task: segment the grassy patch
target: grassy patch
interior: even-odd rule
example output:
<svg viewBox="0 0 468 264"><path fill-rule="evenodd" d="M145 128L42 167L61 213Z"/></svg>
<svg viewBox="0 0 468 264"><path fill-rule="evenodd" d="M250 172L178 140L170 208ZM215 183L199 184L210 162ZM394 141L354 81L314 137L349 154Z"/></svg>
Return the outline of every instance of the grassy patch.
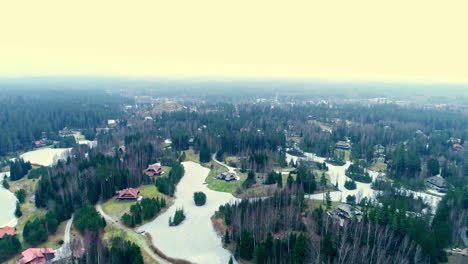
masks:
<svg viewBox="0 0 468 264"><path fill-rule="evenodd" d="M57 249L61 247L60 242L63 241L65 230L66 225L68 221L68 220L61 223L60 224L55 234L49 234L48 240L36 247L41 248L48 248Z"/></svg>
<svg viewBox="0 0 468 264"><path fill-rule="evenodd" d="M215 179L216 176L223 172L227 172L229 170L228 169L218 164L214 163L212 168L205 180L206 183L208 183L208 188L215 191L232 193L236 192L246 178L246 174L241 173L237 173L240 178L241 179L237 181L227 182L220 180Z"/></svg>
<svg viewBox="0 0 468 264"><path fill-rule="evenodd" d="M116 219L120 219L123 214L127 213L132 205L136 204L136 201L120 201L112 198L102 204L103 211L111 217ZM165 197L164 195L160 193L155 185L145 185L138 188L140 192L140 195L144 197L144 198L148 198Z"/></svg>
<svg viewBox="0 0 468 264"><path fill-rule="evenodd" d="M189 148L189 150L184 151L185 155L186 155L186 159L184 160L188 161L192 161L198 163L200 163L199 156L199 155L194 152L193 148Z"/></svg>
<svg viewBox="0 0 468 264"><path fill-rule="evenodd" d="M157 187L154 185L145 185L140 187L139 186L140 195L144 197L145 198L151 198L164 197L164 195L158 191Z"/></svg>
<svg viewBox="0 0 468 264"><path fill-rule="evenodd" d="M380 161L377 161L375 162L371 165L369 169L373 171L380 172L385 172L387 168L386 164L384 162Z"/></svg>
<svg viewBox="0 0 468 264"><path fill-rule="evenodd" d="M324 210L326 209L326 201L316 200L308 200L307 203L310 210L312 211L316 208L319 208L321 205ZM332 202L330 211L331 210L334 210L342 203L338 202Z"/></svg>
<svg viewBox="0 0 468 264"><path fill-rule="evenodd" d="M225 157L224 161L225 161L224 163L228 165L232 164L233 163L237 165L235 166L239 166L240 165L240 161L239 157L235 156L227 156L229 157Z"/></svg>
<svg viewBox="0 0 468 264"><path fill-rule="evenodd" d="M166 166L161 166L162 169L164 173L163 172L162 176L166 176L169 175L170 170L171 172L172 167Z"/></svg>
<svg viewBox="0 0 468 264"><path fill-rule="evenodd" d="M128 212L131 205L133 205L137 202L133 201L119 201L115 199L111 199L102 204L103 211L108 215L116 219L120 219L122 215Z"/></svg>

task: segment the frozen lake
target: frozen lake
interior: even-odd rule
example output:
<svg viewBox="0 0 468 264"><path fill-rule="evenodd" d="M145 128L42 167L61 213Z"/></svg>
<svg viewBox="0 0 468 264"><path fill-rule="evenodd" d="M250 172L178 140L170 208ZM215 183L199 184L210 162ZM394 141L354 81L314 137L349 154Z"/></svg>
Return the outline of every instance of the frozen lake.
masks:
<svg viewBox="0 0 468 264"><path fill-rule="evenodd" d="M16 202L17 200L15 195L11 192L0 185L0 202L1 206L0 213L0 227L6 226L10 226L11 227L16 226L17 222L17 218L14 216L14 212L16 207ZM0 182L3 181L3 176L0 181Z"/></svg>
<svg viewBox="0 0 468 264"><path fill-rule="evenodd" d="M331 184L338 183L338 187L339 191L330 192L331 200L338 202L346 202L346 197L349 195L355 195L358 202L365 197L375 199L378 191L372 189L370 184L356 182L356 190L349 190L344 187L345 180L351 180L345 174L346 169L353 163L347 161L346 164L342 166L337 166L327 163L329 170L327 173L329 176ZM420 197L426 203L430 205L434 213L441 199L441 197L422 192L417 192L403 189L408 195L411 194L416 198ZM311 153L304 153L305 157L299 157L286 154L286 159L288 163L292 158L296 163L298 159L305 159L320 162L324 162L326 158L319 157ZM324 194L319 194L307 195L308 198L316 200L324 200ZM374 180L379 176L378 172L368 170L369 174Z"/></svg>
<svg viewBox="0 0 468 264"><path fill-rule="evenodd" d="M166 212L159 216L153 221L137 229L137 231L145 231L151 234L155 246L168 256L187 260L196 263L228 263L231 256L230 252L222 247L222 241L215 231L211 221L211 218L220 205L236 201L235 197L228 193L218 192L208 189L204 182L210 170L194 162L187 161L182 163L185 169L185 174L177 186L175 202ZM168 220L174 215L176 208L183 208L187 219L178 226L173 227L169 227ZM207 201L205 205L200 207L195 206L193 199L193 192L201 191L205 193L207 197Z"/></svg>
<svg viewBox="0 0 468 264"><path fill-rule="evenodd" d="M68 153L71 149L65 148L57 149L47 148L31 151L30 151L20 155L25 161L29 161L33 164L41 165L45 166L49 166L53 164L59 159L65 158ZM0 227L7 225L12 227L17 225L17 218L13 215L16 208L16 202L17 200L14 194L8 190L4 189L3 186L0 186ZM9 176L9 172L0 173L0 182L3 181L4 176Z"/></svg>
<svg viewBox="0 0 468 264"><path fill-rule="evenodd" d="M72 148L56 148L58 149L50 148L45 148L41 149L27 152L19 156L21 157L26 161L32 162L30 163L45 166L50 166L54 164L57 160L65 158L67 154L71 149Z"/></svg>

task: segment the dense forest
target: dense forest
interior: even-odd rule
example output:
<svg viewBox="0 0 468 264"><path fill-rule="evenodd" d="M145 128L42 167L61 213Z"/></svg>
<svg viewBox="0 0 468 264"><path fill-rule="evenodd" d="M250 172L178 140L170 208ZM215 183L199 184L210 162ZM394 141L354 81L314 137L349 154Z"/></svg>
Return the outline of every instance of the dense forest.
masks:
<svg viewBox="0 0 468 264"><path fill-rule="evenodd" d="M122 114L120 109L121 104L130 100L117 96L108 94L101 90L84 92L75 90L60 91L58 90L20 90L16 91L6 90L0 97L0 147L0 157L10 153L31 148L33 141L40 140L44 137L50 140L59 140L58 131L66 127L77 129L94 129L100 127L106 127L108 119L118 119Z"/></svg>
<svg viewBox="0 0 468 264"><path fill-rule="evenodd" d="M121 238L104 240L102 235L105 222L94 209L94 205L114 197L119 189L154 184L160 193L172 197L185 171L181 162L187 158L184 151L189 150L208 167L212 156L236 167L247 176L236 194L247 195L249 189L265 185L275 190L261 198L256 197L220 207L215 216L223 221L226 231L223 240L237 258L260 263L433 263L446 260L445 248L460 242L459 234L467 220L468 201L466 156L468 117L462 112L411 108L394 105L320 104L305 103L291 104L204 102L195 101L186 103L189 107L171 112L155 112L149 103L123 113L122 104L128 100L99 92L93 95L79 96L71 103L70 94L56 95L54 104L40 94L27 101L22 97L1 97L7 107L1 109L0 122L7 133L0 133L0 156L28 148L45 133L48 138L57 140L60 146L74 146L71 155L53 166L30 170L32 166L20 159L9 163L13 181L25 176L38 181L35 197L35 205L48 211L45 216L27 222L22 234L29 245L38 245L56 232L58 224L74 215L74 227L83 235L86 251L82 263L124 263L133 258L135 263L142 263L140 248ZM372 183L372 188L383 191L376 201L349 196L344 197L349 204L358 207L363 213L361 221L337 221L327 213L332 207L328 192L327 201L318 204L310 202L304 195L334 189L335 183L328 183L323 173L328 169L326 163L286 161L286 153L301 155L304 150L326 158L327 162L343 165L347 161L353 162L346 171L348 178L344 188L356 190L356 182ZM450 189L432 216L427 204L397 192L400 186L420 190L425 189L424 178L440 174L450 184ZM156 216L166 205L166 199L143 199L131 207L121 220L130 228ZM65 126L82 129L99 141L95 148L78 145L70 139L58 138L57 132ZM157 179L142 172L149 164L158 163L171 170ZM383 164L387 177L372 182L368 170L377 163ZM120 119L122 124L108 131L97 132L95 128L105 126L107 119ZM170 220L170 226L184 222L185 214L181 208ZM196 194L193 202L202 206L208 197ZM8 255L16 250L16 241L11 238L8 242ZM347 142L350 148L345 150L336 147L337 142ZM283 187L283 174L286 170L288 177Z"/></svg>

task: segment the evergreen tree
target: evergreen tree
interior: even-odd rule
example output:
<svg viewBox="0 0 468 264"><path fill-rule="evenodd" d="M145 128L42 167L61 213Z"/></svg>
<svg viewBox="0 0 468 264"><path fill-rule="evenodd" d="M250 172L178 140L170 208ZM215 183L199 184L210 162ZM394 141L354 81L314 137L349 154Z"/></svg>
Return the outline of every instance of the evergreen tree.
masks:
<svg viewBox="0 0 468 264"><path fill-rule="evenodd" d="M201 163L206 163L210 161L211 159L211 153L208 144L206 142L201 145L201 146L199 154L199 158Z"/></svg>
<svg viewBox="0 0 468 264"><path fill-rule="evenodd" d="M331 198L330 192L326 192L326 206L327 210L330 210L331 208L332 203Z"/></svg>
<svg viewBox="0 0 468 264"><path fill-rule="evenodd" d="M6 179L4 179L2 183L2 185L5 189L9 189L10 185L8 183Z"/></svg>
<svg viewBox="0 0 468 264"><path fill-rule="evenodd" d="M227 229L224 236L224 244L228 245L229 243L230 245L230 237L229 230Z"/></svg>
<svg viewBox="0 0 468 264"><path fill-rule="evenodd" d="M15 213L14 213L17 218L20 218L22 215L22 213L19 202L17 202L16 205Z"/></svg>
<svg viewBox="0 0 468 264"><path fill-rule="evenodd" d="M21 202L21 204L25 202L26 194L25 190L23 189L21 189L17 191L16 190L15 194L19 202L20 204Z"/></svg>

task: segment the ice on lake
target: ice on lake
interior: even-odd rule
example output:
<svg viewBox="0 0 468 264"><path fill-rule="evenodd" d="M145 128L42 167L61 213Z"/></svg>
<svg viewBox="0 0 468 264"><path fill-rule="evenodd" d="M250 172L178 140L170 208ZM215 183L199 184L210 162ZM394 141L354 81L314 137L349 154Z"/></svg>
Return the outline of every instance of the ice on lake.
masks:
<svg viewBox="0 0 468 264"><path fill-rule="evenodd" d="M210 170L194 162L187 161L182 163L185 169L185 174L177 186L175 202L166 212L159 216L153 221L137 229L137 231L145 231L151 234L154 245L166 255L175 258L184 259L196 263L228 263L231 256L230 252L222 247L222 239L215 231L211 221L211 218L219 206L237 200L230 193L218 192L208 189L204 182ZM168 222L178 208L183 208L185 212L186 218L179 226L169 227ZM206 194L207 200L204 206L198 207L194 204L193 197L193 192L201 191Z"/></svg>
<svg viewBox="0 0 468 264"><path fill-rule="evenodd" d="M67 155L71 149L72 148L42 148L44 149L40 149L27 152L19 156L22 158L26 161L32 162L30 163L45 166L50 166L57 162L60 159L64 159Z"/></svg>

